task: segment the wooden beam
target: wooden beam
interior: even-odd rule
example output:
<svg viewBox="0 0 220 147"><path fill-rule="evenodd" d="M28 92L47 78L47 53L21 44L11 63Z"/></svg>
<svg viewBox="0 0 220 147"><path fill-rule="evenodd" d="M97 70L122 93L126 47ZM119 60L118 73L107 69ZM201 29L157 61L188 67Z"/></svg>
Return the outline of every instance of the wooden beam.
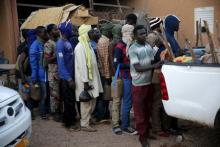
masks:
<svg viewBox="0 0 220 147"><path fill-rule="evenodd" d="M17 2L17 6L28 7L42 8L45 8L56 7L54 6L42 5L32 4L18 3Z"/></svg>
<svg viewBox="0 0 220 147"><path fill-rule="evenodd" d="M131 7L123 5L119 5L121 6L112 4L98 3L93 3L94 6L100 6L111 7L120 8L131 9Z"/></svg>
<svg viewBox="0 0 220 147"><path fill-rule="evenodd" d="M211 34L209 30L209 27L207 21L203 20L203 21L205 25L207 35L209 43L211 55L212 55L212 59L213 63L218 64L219 62L218 63L218 58L216 54L214 45Z"/></svg>
<svg viewBox="0 0 220 147"><path fill-rule="evenodd" d="M120 6L121 4L120 5L120 0L115 0L117 1L117 5ZM122 10L121 7L119 7L119 10L122 14Z"/></svg>

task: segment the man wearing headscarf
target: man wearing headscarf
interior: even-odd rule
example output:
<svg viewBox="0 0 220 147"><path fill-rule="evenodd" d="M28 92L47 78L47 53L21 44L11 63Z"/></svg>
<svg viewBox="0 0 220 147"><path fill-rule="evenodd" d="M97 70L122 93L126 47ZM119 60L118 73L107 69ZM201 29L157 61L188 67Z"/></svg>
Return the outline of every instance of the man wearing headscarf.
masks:
<svg viewBox="0 0 220 147"><path fill-rule="evenodd" d="M69 40L72 35L72 24L68 22L65 22L60 24L59 29L62 35L60 39L58 40L56 44L57 50L57 58L58 70L60 81L60 95L63 101L64 107L63 121L66 128L72 130L76 131L74 130L78 129L76 126L76 115L77 115L75 107L75 96L74 89L75 91L74 66L74 62L73 49Z"/></svg>
<svg viewBox="0 0 220 147"><path fill-rule="evenodd" d="M153 95L152 106L151 120L152 130L153 134L163 137L167 137L170 135L162 129L166 129L161 127L165 125L162 125L161 114L162 111L163 113L165 117L165 112L163 112L164 111L161 99L162 98L160 86L159 74L161 73L159 68L159 70L154 70L152 82L153 87L154 91ZM165 50L165 46L163 44L161 39L162 37L160 26L162 25L162 21L160 18L156 17L152 18L151 18L149 23L152 32L149 33L147 37L147 41L151 46L153 50L154 56L154 62L157 62L162 60L161 57L161 53Z"/></svg>
<svg viewBox="0 0 220 147"><path fill-rule="evenodd" d="M88 33L91 29L91 25L84 25L84 24L80 26L79 31L79 42L76 47L75 50L75 69L76 73L75 71L76 86L76 97L77 101L79 101L79 97L81 93L81 92L86 91L92 96L92 100L88 102L80 102L81 112L80 110L81 116L81 121L80 119L81 129L82 131L93 132L97 131L96 130L90 126L90 123L91 115L94 110L96 103L96 99L103 90L97 64L96 56L93 49L92 50L91 46L89 42L90 40L88 34Z"/></svg>
<svg viewBox="0 0 220 147"><path fill-rule="evenodd" d="M132 134L137 134L137 131L131 127L130 126L130 111L132 107L132 96L131 89L132 85L130 71L130 61L127 55L126 54L126 49L127 45L123 42L123 40L121 36L124 36L121 31L122 27L116 26L116 29L114 26L113 31L113 35L117 33L118 41L114 48L114 64L116 69L120 64L120 76L123 81L123 97L113 97L112 116L113 132L118 135L121 135L123 130L125 133ZM120 119L120 114L121 110L122 110L121 117L121 126L119 125ZM122 100L122 104L121 106L121 102ZM122 105L122 109L121 108Z"/></svg>
<svg viewBox="0 0 220 147"><path fill-rule="evenodd" d="M165 33L168 41L172 49L175 56L176 57L180 56L181 54L181 49L175 37L175 31L176 33L179 29L179 26L181 21L180 20L177 16L173 15L168 15L165 19L164 21L165 25Z"/></svg>
<svg viewBox="0 0 220 147"><path fill-rule="evenodd" d="M128 14L126 17L126 23L122 28L122 39L123 41L126 45L126 54L128 57L128 49L131 45L133 40L134 35L133 32L135 26L137 22L137 16L134 14Z"/></svg>

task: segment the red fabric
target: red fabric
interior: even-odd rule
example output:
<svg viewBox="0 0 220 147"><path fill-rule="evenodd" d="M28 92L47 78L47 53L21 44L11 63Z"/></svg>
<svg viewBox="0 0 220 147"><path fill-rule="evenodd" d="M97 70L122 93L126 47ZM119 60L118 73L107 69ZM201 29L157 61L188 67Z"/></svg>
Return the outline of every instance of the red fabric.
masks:
<svg viewBox="0 0 220 147"><path fill-rule="evenodd" d="M123 52L122 56L123 62L122 60L123 64L130 64L130 59L127 57L126 52L126 44L122 42L121 42L117 43L117 44L115 48L122 50L122 54ZM121 76L121 77L126 79L127 78L131 79L130 70L126 69L127 70L121 69L120 68Z"/></svg>
<svg viewBox="0 0 220 147"><path fill-rule="evenodd" d="M150 85L146 85L148 86L132 86L132 98L133 102L134 116L135 120L136 128L139 134L139 138L140 142L145 142L146 140L149 136L150 122L149 123L151 113L153 90L152 86Z"/></svg>

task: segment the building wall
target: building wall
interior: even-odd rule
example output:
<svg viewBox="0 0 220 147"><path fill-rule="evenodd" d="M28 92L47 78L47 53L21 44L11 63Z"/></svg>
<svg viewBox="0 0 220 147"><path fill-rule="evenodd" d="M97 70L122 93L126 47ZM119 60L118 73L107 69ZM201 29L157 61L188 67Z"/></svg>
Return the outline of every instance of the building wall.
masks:
<svg viewBox="0 0 220 147"><path fill-rule="evenodd" d="M129 0L128 4L136 9L141 10L143 10L149 14L149 16L158 16L162 18L166 16L168 14L174 14L178 16L181 20L181 24L179 33L178 34L178 39L181 45L184 46L184 38L186 37L190 39L194 46L196 38L194 34L195 30L194 29L194 8L201 7L214 6L214 10L215 12L214 14L215 20L219 20L219 26L220 24L220 0ZM217 44L216 35L214 32L214 40L217 46ZM204 40L206 40L206 36L204 34ZM215 33L215 28L214 31Z"/></svg>
<svg viewBox="0 0 220 147"><path fill-rule="evenodd" d="M16 49L18 45L19 41L19 31L18 24L17 9L16 0L1 0L0 3L0 19L1 17L0 26L0 49L4 50L4 53L5 57L9 59L10 63L15 63L16 59Z"/></svg>

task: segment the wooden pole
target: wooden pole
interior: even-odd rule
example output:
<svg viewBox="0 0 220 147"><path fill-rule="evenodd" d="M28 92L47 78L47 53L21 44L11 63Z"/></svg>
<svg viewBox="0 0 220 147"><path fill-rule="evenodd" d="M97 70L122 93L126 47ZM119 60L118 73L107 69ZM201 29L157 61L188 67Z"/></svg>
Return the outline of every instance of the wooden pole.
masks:
<svg viewBox="0 0 220 147"><path fill-rule="evenodd" d="M93 0L89 0L89 2L90 10L94 10L93 4Z"/></svg>
<svg viewBox="0 0 220 147"><path fill-rule="evenodd" d="M122 14L122 8L120 6L120 2L121 1L117 0L117 5L119 6L119 10Z"/></svg>
<svg viewBox="0 0 220 147"><path fill-rule="evenodd" d="M216 20L216 30L217 36L216 34L218 42L218 43L220 47L220 34L219 29L218 20Z"/></svg>
<svg viewBox="0 0 220 147"><path fill-rule="evenodd" d="M193 51L193 49L189 40L186 38L185 40L188 45L190 53L191 53L193 63L196 59L196 57Z"/></svg>
<svg viewBox="0 0 220 147"><path fill-rule="evenodd" d="M200 18L199 25L199 37L201 45L202 46L203 46L203 42L202 31L202 23L201 25L202 22Z"/></svg>
<svg viewBox="0 0 220 147"><path fill-rule="evenodd" d="M213 63L214 63L218 64L219 62L218 61L217 54L216 56L214 45L211 34L210 35L209 27L207 21L204 20L204 24L205 24L206 31L208 38L210 49L210 50L212 57Z"/></svg>
<svg viewBox="0 0 220 147"><path fill-rule="evenodd" d="M198 47L199 37L199 23L200 22L196 21L196 42L195 46Z"/></svg>

